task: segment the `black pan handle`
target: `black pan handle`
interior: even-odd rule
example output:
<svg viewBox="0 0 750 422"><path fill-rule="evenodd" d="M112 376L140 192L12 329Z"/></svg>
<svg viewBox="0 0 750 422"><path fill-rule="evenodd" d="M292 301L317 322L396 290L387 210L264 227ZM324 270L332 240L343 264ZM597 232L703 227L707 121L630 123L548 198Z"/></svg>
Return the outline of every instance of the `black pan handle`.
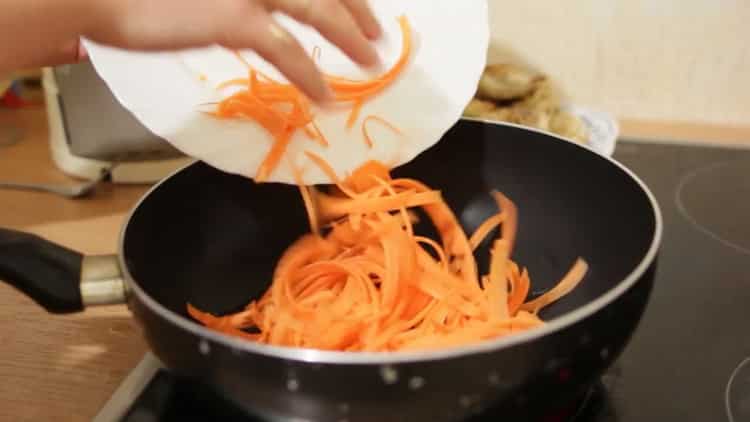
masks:
<svg viewBox="0 0 750 422"><path fill-rule="evenodd" d="M30 233L0 228L0 279L12 285L27 295L48 311L54 313L69 313L82 311L86 305L98 305L125 302L125 288L115 256L85 257L79 253Z"/></svg>

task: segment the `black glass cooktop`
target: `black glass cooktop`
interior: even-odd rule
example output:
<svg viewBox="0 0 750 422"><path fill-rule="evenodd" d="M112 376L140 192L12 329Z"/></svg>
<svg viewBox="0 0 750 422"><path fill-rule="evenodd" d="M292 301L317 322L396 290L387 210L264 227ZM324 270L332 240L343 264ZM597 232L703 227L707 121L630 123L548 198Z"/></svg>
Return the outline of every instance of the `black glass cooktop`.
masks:
<svg viewBox="0 0 750 422"><path fill-rule="evenodd" d="M621 141L614 156L642 178L655 194L662 208L665 224L663 244L657 278L651 300L643 319L630 344L619 359L585 397L565 408L551 409L545 422L571 421L584 422L678 421L686 422L725 421L733 422L750 421L750 260L750 151L725 148L649 144ZM204 420L241 421L250 420L221 399L200 387L178 379L164 370L158 371L122 420L127 422Z"/></svg>

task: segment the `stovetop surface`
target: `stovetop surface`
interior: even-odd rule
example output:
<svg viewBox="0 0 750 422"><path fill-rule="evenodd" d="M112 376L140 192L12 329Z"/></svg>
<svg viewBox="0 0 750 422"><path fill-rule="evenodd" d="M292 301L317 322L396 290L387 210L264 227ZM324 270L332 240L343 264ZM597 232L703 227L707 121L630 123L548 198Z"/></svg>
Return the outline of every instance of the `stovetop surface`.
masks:
<svg viewBox="0 0 750 422"><path fill-rule="evenodd" d="M585 401L586 407L575 417L576 422L678 421L683 422L730 421L750 421L750 262L750 151L746 150L632 142L621 142L614 156L641 177L654 193L661 206L665 224L663 242L654 290L648 308L629 346ZM122 420L127 422L205 420L240 421L250 420L219 399L161 369Z"/></svg>

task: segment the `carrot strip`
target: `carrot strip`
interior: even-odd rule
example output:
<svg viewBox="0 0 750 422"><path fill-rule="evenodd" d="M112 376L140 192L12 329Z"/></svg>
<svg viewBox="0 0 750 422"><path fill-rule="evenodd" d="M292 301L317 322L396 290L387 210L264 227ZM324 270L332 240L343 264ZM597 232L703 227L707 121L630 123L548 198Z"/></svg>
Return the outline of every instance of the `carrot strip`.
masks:
<svg viewBox="0 0 750 422"><path fill-rule="evenodd" d="M332 221L350 214L359 213L364 213L385 212L399 209L403 207L410 207L423 206L431 204L440 203L441 199L440 193L436 191L417 192L411 191L405 191L392 196L373 198L345 198L335 197L321 193L317 194L317 205L320 211L319 215L322 221Z"/></svg>
<svg viewBox="0 0 750 422"><path fill-rule="evenodd" d="M465 233L458 223L458 220L453 212L442 200L441 201L422 206L423 209L428 215L439 232L446 252L453 261L457 263L461 277L469 283L474 283L478 280L476 265L468 239ZM407 179L397 179L393 181L394 186L413 188L422 192L430 190L427 186L418 181Z"/></svg>
<svg viewBox="0 0 750 422"><path fill-rule="evenodd" d="M322 49L318 46L314 46L311 54L311 58L316 62L319 62L322 52Z"/></svg>
<svg viewBox="0 0 750 422"><path fill-rule="evenodd" d="M508 310L511 315L516 315L519 310L526 299L530 288L530 282L528 273L525 269L522 274L516 278L516 282L512 292L508 299Z"/></svg>
<svg viewBox="0 0 750 422"><path fill-rule="evenodd" d="M554 288L535 299L522 305L521 309L529 312L536 313L542 308L559 299L574 289L583 279L588 269L588 264L580 258L578 258L566 275L560 281Z"/></svg>
<svg viewBox="0 0 750 422"><path fill-rule="evenodd" d="M308 126L303 127L303 129L306 136L310 139L318 141L319 144L320 142L318 139L318 136L316 132ZM326 146L328 145L324 145L321 143L321 145Z"/></svg>
<svg viewBox="0 0 750 422"><path fill-rule="evenodd" d="M362 100L357 100L353 105L346 123L346 128L351 128L357 120L361 110L363 104Z"/></svg>
<svg viewBox="0 0 750 422"><path fill-rule="evenodd" d="M258 341L259 335L255 334L250 334L231 325L230 321L231 319L227 317L216 317L208 313L202 312L190 304L187 304L187 311L189 315L206 326L217 331L233 336L243 338L254 341Z"/></svg>
<svg viewBox="0 0 750 422"><path fill-rule="evenodd" d="M390 129L398 135L402 135L402 132L396 127L382 118L374 115L371 115L366 117L363 121L362 126L362 134L366 144L368 147L372 148L374 144L371 138L367 129L367 121L376 121L384 125Z"/></svg>
<svg viewBox="0 0 750 422"><path fill-rule="evenodd" d="M301 171L292 164L292 172L299 189L306 211L312 233L317 235L320 233L319 220L317 216L317 212L309 188L302 183L302 176Z"/></svg>
<svg viewBox="0 0 750 422"><path fill-rule="evenodd" d="M273 168L277 166L278 162L282 159L283 155L291 140L292 134L291 130L285 130L281 136L275 141L269 153L258 169L255 179L260 182L266 180L270 174Z"/></svg>
<svg viewBox="0 0 750 422"><path fill-rule="evenodd" d="M500 213L493 216L484 221L475 231L469 238L469 242L472 250L476 250L476 249L483 241L489 233L502 223L505 218L504 214Z"/></svg>
<svg viewBox="0 0 750 422"><path fill-rule="evenodd" d="M344 182L348 186L358 192L366 192L378 185L377 179L390 180L389 170L382 163L374 161L368 161L355 170Z"/></svg>
<svg viewBox="0 0 750 422"><path fill-rule="evenodd" d="M442 264L447 269L447 262L446 255L443 249L437 242L432 239L426 237L420 236L416 236L415 239L417 242L426 244L430 246L438 255L438 262Z"/></svg>
<svg viewBox="0 0 750 422"><path fill-rule="evenodd" d="M496 320L507 319L510 314L508 308L506 272L505 271L509 254L508 242L504 239L496 240L491 252L491 259L490 270L487 282L484 287L491 307L490 308L491 312L490 317Z"/></svg>
<svg viewBox="0 0 750 422"><path fill-rule="evenodd" d="M316 138L322 146L328 146L329 144L328 140L326 138L323 134L319 127L317 125L314 120L311 120L310 124L311 124L315 132L316 136Z"/></svg>

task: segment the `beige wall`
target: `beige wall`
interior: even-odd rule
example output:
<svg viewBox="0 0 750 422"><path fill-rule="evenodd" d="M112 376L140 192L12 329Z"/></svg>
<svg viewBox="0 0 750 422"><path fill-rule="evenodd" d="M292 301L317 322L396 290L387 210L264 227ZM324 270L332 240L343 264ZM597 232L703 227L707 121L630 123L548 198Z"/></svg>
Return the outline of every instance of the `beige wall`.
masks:
<svg viewBox="0 0 750 422"><path fill-rule="evenodd" d="M621 118L678 121L727 125L750 126L750 0L488 0L490 4L491 22L493 37L489 60L511 57L543 70L555 78L576 102L611 111Z"/></svg>

